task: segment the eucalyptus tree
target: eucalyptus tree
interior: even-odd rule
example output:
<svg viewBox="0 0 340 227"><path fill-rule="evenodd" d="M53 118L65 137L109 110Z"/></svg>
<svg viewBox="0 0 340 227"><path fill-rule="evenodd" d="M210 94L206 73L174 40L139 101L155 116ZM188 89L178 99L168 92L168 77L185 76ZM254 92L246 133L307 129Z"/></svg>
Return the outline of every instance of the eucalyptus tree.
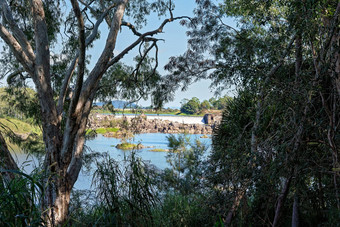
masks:
<svg viewBox="0 0 340 227"><path fill-rule="evenodd" d="M321 223L333 220L333 224L337 222L336 215L340 207L338 183L339 179L339 104L340 52L339 41L340 37L339 18L340 5L338 1L246 1L240 0L226 1L215 6L214 1L199 0L194 20L195 26L189 25L189 49L181 56L172 58L167 66L175 80L184 79L184 86L197 79L210 77L219 92L231 84L236 84L240 94L229 104L224 114L222 122L213 139L213 149L211 157L211 173L209 177L216 200L218 213L224 220L225 225L230 225L234 217L242 223L279 226L284 220L296 226L298 222L313 225L309 220L317 220ZM225 23L227 17L234 17L239 26L234 28ZM287 213L287 206L292 207L292 211Z"/></svg>
<svg viewBox="0 0 340 227"><path fill-rule="evenodd" d="M158 48L157 44L159 40L156 35L162 32L165 25L173 21L187 18L173 16L174 6L171 1L162 0L154 1L140 0L136 1L120 0L109 1L77 0L64 1L18 0L12 1L0 0L0 9L2 20L0 24L0 35L6 46L2 60L3 66L2 70L9 77L8 81L17 81L21 79L30 79L34 84L39 99L41 120L46 153L43 168L45 173L44 182L46 187L41 209L45 212L49 225L62 225L67 219L71 191L77 179L81 168L86 126L91 107L97 91L102 86L101 81L110 71L113 85L118 87L122 81L140 81L140 77L144 76L143 84L139 84L141 91L145 91L142 86L146 86L145 82L149 77L160 84L154 91L149 88L145 90L158 95L162 95L160 87L169 87L156 73ZM140 47L139 62L135 70L130 73L121 73L117 64L130 50ZM100 35L100 29L107 29L107 35L104 48L92 68L87 65L89 58L86 51L95 46L94 42ZM118 54L114 54L119 33L123 27L127 27L136 36L135 40ZM143 33L138 30L147 22L147 15L155 13L166 18L155 29ZM152 73L148 74L140 74L141 65L149 53L155 53ZM52 47L62 47L59 56L52 52ZM63 9L71 7L68 15L63 15ZM160 102L160 97L154 99Z"/></svg>

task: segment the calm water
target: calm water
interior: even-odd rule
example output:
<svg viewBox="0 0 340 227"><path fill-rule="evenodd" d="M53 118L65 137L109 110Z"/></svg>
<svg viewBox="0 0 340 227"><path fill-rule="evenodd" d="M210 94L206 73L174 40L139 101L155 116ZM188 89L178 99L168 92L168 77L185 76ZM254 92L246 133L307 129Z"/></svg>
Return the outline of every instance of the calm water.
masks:
<svg viewBox="0 0 340 227"><path fill-rule="evenodd" d="M168 149L167 144L168 144L167 137L170 134L156 133L148 133L146 134L141 134L137 135L130 141L133 143L140 143L146 147L153 147L151 148L145 148L137 151L137 155L143 159L143 160L148 161L152 164L161 169L163 169L169 166L166 160L167 152L155 152L149 151L156 148L164 149ZM116 144L122 143L120 139L105 137L101 135L97 135L97 137L93 139L86 142L86 146L92 150L96 152L107 152L110 156L116 160L123 160L125 155L129 155L131 151L125 151L115 148ZM31 156L27 157L27 155L19 152L15 152L14 158L19 162L19 166L24 165L25 172L30 173L33 169L32 164L37 163L37 160ZM74 187L77 189L90 189L91 185L92 177L94 169L88 173L82 170ZM198 138L204 143L210 147L211 142L211 138L199 138L203 135L189 135L191 140L193 141Z"/></svg>

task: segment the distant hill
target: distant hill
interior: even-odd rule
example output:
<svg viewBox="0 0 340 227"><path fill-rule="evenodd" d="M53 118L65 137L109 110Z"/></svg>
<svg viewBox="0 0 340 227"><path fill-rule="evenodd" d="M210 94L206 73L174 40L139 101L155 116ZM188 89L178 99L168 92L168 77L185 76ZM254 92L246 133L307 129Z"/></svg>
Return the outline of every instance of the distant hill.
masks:
<svg viewBox="0 0 340 227"><path fill-rule="evenodd" d="M114 100L113 102L112 100L112 105L113 105L115 109L134 108L138 107L137 106L136 104L127 102L125 101L118 100ZM98 106L102 106L106 103L102 102L95 102L94 105Z"/></svg>

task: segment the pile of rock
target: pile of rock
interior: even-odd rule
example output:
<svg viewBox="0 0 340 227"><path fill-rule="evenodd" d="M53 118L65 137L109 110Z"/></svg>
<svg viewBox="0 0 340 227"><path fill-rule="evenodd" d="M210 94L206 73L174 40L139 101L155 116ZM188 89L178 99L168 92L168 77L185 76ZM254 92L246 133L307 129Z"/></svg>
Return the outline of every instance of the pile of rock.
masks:
<svg viewBox="0 0 340 227"><path fill-rule="evenodd" d="M114 115L94 114L89 117L89 128L93 129L105 127L116 127L128 130L134 133L178 133L201 134L211 134L214 128L220 121L220 116L211 114L206 114L203 118L205 124L192 124L180 123L167 120L157 119L147 119L147 116L143 115L137 116L133 118L124 117L116 119Z"/></svg>
<svg viewBox="0 0 340 227"><path fill-rule="evenodd" d="M211 134L213 129L213 125L193 124L186 124L175 122L174 122L167 120L155 119L149 120L141 118L135 118L131 119L131 128L134 130L138 133L178 133L201 134Z"/></svg>

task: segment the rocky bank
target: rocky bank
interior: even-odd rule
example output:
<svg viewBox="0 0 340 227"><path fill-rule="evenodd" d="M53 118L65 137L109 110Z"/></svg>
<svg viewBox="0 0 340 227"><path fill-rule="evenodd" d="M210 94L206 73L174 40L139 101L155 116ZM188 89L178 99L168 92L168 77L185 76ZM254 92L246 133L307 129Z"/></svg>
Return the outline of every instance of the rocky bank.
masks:
<svg viewBox="0 0 340 227"><path fill-rule="evenodd" d="M95 113L90 115L88 123L88 127L91 129L103 128L108 127L116 127L136 133L178 133L201 134L212 134L213 130L220 122L222 116L211 114L206 114L202 119L205 124L190 124L175 122L169 120L155 119L150 119L145 115L134 116L134 117L129 116L129 117L124 116L119 118L112 115L108 115Z"/></svg>

